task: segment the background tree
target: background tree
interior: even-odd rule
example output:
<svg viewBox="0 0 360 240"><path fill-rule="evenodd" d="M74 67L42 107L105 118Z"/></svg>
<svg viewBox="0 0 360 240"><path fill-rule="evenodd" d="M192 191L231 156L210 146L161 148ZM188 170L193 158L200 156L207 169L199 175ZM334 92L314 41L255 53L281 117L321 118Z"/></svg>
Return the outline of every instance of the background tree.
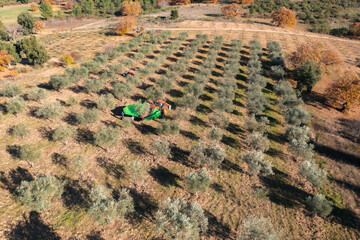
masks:
<svg viewBox="0 0 360 240"><path fill-rule="evenodd" d="M205 216L203 210L199 204L195 202L190 205L186 200L182 199L176 199L172 201L169 197L162 204L157 212L155 217L156 221L157 227L158 232L163 235L170 239L199 239L200 232L206 232L208 225L208 220Z"/></svg>
<svg viewBox="0 0 360 240"><path fill-rule="evenodd" d="M254 0L237 0L239 4L246 6L251 5L253 2L254 4Z"/></svg>
<svg viewBox="0 0 360 240"><path fill-rule="evenodd" d="M292 11L291 10L286 8L287 7L282 7L277 11L271 14L272 22L276 24L278 26L282 26L293 27L296 23L296 14Z"/></svg>
<svg viewBox="0 0 360 240"><path fill-rule="evenodd" d="M279 235L270 221L266 218L254 216L251 215L246 217L241 228L241 232L239 236L238 235L238 240L255 240L253 239L271 240L280 239Z"/></svg>
<svg viewBox="0 0 360 240"><path fill-rule="evenodd" d="M52 17L53 17L53 12L51 4L47 2L44 2L40 4L39 8L41 12L41 16L46 20Z"/></svg>
<svg viewBox="0 0 360 240"><path fill-rule="evenodd" d="M239 5L234 3L226 5L221 8L222 14L223 17L228 18L235 18L239 17L241 13L240 11L241 9Z"/></svg>
<svg viewBox="0 0 360 240"><path fill-rule="evenodd" d="M120 35L123 35L134 29L134 27L138 25L137 19L133 16L123 16L125 17L121 17L118 24L116 28L116 33Z"/></svg>
<svg viewBox="0 0 360 240"><path fill-rule="evenodd" d="M33 210L40 211L49 208L51 204L51 201L55 198L60 198L63 191L63 183L54 176L42 176L37 178L32 181L22 181L20 185L17 189L18 198L21 203L26 205Z"/></svg>
<svg viewBox="0 0 360 240"><path fill-rule="evenodd" d="M126 16L135 16L139 15L142 11L141 5L139 1L123 1L121 5L121 15Z"/></svg>
<svg viewBox="0 0 360 240"><path fill-rule="evenodd" d="M332 207L329 203L329 202L325 200L325 196L321 194L318 194L312 197L310 196L306 198L306 203L310 209L318 214L323 217L326 216L327 216L331 213L332 209Z"/></svg>
<svg viewBox="0 0 360 240"><path fill-rule="evenodd" d="M186 5L191 3L191 0L171 0L171 5Z"/></svg>
<svg viewBox="0 0 360 240"><path fill-rule="evenodd" d="M354 22L349 28L349 32L354 36L359 37L360 35L360 22Z"/></svg>
<svg viewBox="0 0 360 240"><path fill-rule="evenodd" d="M199 171L195 172L191 172L186 176L185 181L186 187L189 191L193 193L197 193L199 191L205 191L208 186L209 186L211 182L211 178L207 171L204 168Z"/></svg>
<svg viewBox="0 0 360 240"><path fill-rule="evenodd" d="M84 0L83 2L82 0L81 6L81 10L82 14L89 16L89 15L93 15L95 11L95 8L93 0Z"/></svg>
<svg viewBox="0 0 360 240"><path fill-rule="evenodd" d="M29 34L32 30L34 26L35 19L30 13L26 12L23 12L19 14L17 18L17 23L22 26L25 32L25 34Z"/></svg>
<svg viewBox="0 0 360 240"><path fill-rule="evenodd" d="M30 5L30 9L33 13L34 12L38 10L37 4L33 3Z"/></svg>
<svg viewBox="0 0 360 240"><path fill-rule="evenodd" d="M355 72L351 71L347 71L338 79L335 80L326 91L326 96L328 97L330 104L334 106L334 107L338 107L341 111L345 111L345 112L349 111L352 107L360 104L360 76Z"/></svg>
<svg viewBox="0 0 360 240"><path fill-rule="evenodd" d="M9 39L9 37L5 26L1 20L0 23L0 41L8 41Z"/></svg>
<svg viewBox="0 0 360 240"><path fill-rule="evenodd" d="M91 204L88 210L89 213L94 217L96 221L103 225L104 225L112 221L113 219L118 218L124 219L126 215L134 211L134 206L132 197L130 195L128 190L124 188L120 190L118 199L117 201L111 198L109 189L103 186L99 186L92 189L90 193Z"/></svg>
<svg viewBox="0 0 360 240"><path fill-rule="evenodd" d="M16 46L18 50L18 52L23 52L26 56L29 61L33 64L39 64L41 65L48 61L50 58L44 46L39 44L35 36L31 36L31 37L20 39L16 44Z"/></svg>
<svg viewBox="0 0 360 240"><path fill-rule="evenodd" d="M14 57L14 60L11 60L17 63L18 61L19 63L21 59L19 55L16 51L16 46L11 42L0 41L0 51L3 50L7 51L7 55L8 54Z"/></svg>
<svg viewBox="0 0 360 240"><path fill-rule="evenodd" d="M311 60L311 61L303 63L302 65L295 70L294 78L297 82L297 89L301 91L305 88L307 93L310 93L312 89L319 80L321 80L323 71L322 71L321 67Z"/></svg>
<svg viewBox="0 0 360 240"><path fill-rule="evenodd" d="M170 19L174 20L178 18L179 17L179 13L177 9L173 9L172 11L171 9L170 18Z"/></svg>

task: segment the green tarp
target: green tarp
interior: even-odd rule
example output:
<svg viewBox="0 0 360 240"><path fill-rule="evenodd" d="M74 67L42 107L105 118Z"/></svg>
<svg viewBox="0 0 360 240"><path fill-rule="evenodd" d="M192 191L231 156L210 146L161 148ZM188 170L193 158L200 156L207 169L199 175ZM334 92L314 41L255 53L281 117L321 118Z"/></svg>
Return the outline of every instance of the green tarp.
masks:
<svg viewBox="0 0 360 240"><path fill-rule="evenodd" d="M124 108L123 110L124 114L131 116L138 117L139 117L139 115L135 110L135 104L131 105L129 105ZM161 114L161 111L159 109L155 108L150 115L147 116L143 119L146 120L150 120L158 118Z"/></svg>

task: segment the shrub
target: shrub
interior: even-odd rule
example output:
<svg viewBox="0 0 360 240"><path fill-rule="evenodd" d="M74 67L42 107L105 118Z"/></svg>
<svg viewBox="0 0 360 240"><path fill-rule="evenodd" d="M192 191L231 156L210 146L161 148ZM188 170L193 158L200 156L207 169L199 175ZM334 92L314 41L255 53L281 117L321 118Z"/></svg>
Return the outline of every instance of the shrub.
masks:
<svg viewBox="0 0 360 240"><path fill-rule="evenodd" d="M179 132L179 124L176 122L169 120L160 120L160 123L159 130L158 130L160 134L170 135L177 135Z"/></svg>
<svg viewBox="0 0 360 240"><path fill-rule="evenodd" d="M126 215L134 211L134 205L133 200L129 193L129 190L124 188L120 190L118 199L117 201L110 198L110 190L103 186L99 186L91 189L90 196L91 204L88 210L88 213L93 216L98 223L104 225L112 221L113 219L118 218L124 219Z"/></svg>
<svg viewBox="0 0 360 240"><path fill-rule="evenodd" d="M327 177L327 174L326 170L322 169L319 169L317 165L314 160L306 160L300 163L299 164L299 174L302 176L306 177L307 180L315 186L315 187L320 188L322 184L326 181Z"/></svg>
<svg viewBox="0 0 360 240"><path fill-rule="evenodd" d="M98 131L98 132L94 134L94 144L99 147L106 146L107 150L118 142L119 138L120 130L119 128L107 127L101 126Z"/></svg>
<svg viewBox="0 0 360 240"><path fill-rule="evenodd" d="M71 82L67 76L65 75L52 75L50 78L49 85L51 88L58 91L65 88L71 84Z"/></svg>
<svg viewBox="0 0 360 240"><path fill-rule="evenodd" d="M179 13L177 9L172 9L170 15L170 19L174 20L178 18L179 17Z"/></svg>
<svg viewBox="0 0 360 240"><path fill-rule="evenodd" d="M85 125L98 122L100 118L99 115L98 111L95 109L86 109L84 112L80 113L75 116L77 122L82 125Z"/></svg>
<svg viewBox="0 0 360 240"><path fill-rule="evenodd" d="M204 214L203 210L199 204L195 202L190 205L185 199L176 199L172 201L169 197L162 204L156 214L155 221L156 219L157 229L159 233L170 239L198 239L201 232L206 232L208 224L208 221Z"/></svg>
<svg viewBox="0 0 360 240"><path fill-rule="evenodd" d="M0 23L0 41L8 41L9 39L9 37L5 26L1 20Z"/></svg>
<svg viewBox="0 0 360 240"><path fill-rule="evenodd" d="M73 96L69 96L67 100L66 101L66 105L69 106L73 106L79 104L78 100Z"/></svg>
<svg viewBox="0 0 360 240"><path fill-rule="evenodd" d="M193 193L197 193L199 191L206 191L206 188L210 185L211 181L211 178L207 171L204 168L199 171L195 172L191 172L186 176L185 181L186 187L189 191Z"/></svg>
<svg viewBox="0 0 360 240"><path fill-rule="evenodd" d="M276 24L278 26L284 26L293 27L296 23L296 14L292 11L288 9L285 7L281 7L279 10L271 14L272 22Z"/></svg>
<svg viewBox="0 0 360 240"><path fill-rule="evenodd" d="M63 183L54 176L41 176L31 181L22 181L20 185L16 190L18 195L18 198L21 203L26 205L33 210L40 211L49 208L51 204L52 199L56 198L60 198L63 191Z"/></svg>
<svg viewBox="0 0 360 240"><path fill-rule="evenodd" d="M6 111L11 114L17 114L24 111L27 107L27 105L23 98L19 97L15 97L17 98L12 98L7 101L6 106Z"/></svg>
<svg viewBox="0 0 360 240"><path fill-rule="evenodd" d="M157 100L158 99L162 99L164 95L164 91L161 89L157 87L153 86L152 86L148 88L147 88L144 93L145 97L150 100L153 101Z"/></svg>
<svg viewBox="0 0 360 240"><path fill-rule="evenodd" d="M101 66L99 62L92 61L90 62L85 62L81 64L81 67L87 68L89 73L97 73L101 70Z"/></svg>
<svg viewBox="0 0 360 240"><path fill-rule="evenodd" d="M267 151L270 147L270 143L266 136L258 132L253 132L247 137L246 142L248 146L254 150L259 150L263 152Z"/></svg>
<svg viewBox="0 0 360 240"><path fill-rule="evenodd" d="M19 159L22 160L26 161L33 166L33 162L39 159L41 155L40 154L35 148L29 145L24 145L20 147L19 152Z"/></svg>
<svg viewBox="0 0 360 240"><path fill-rule="evenodd" d="M210 169L215 169L222 163L226 156L226 153L224 149L220 147L217 143L209 145L206 145L206 143L200 140L197 145L194 146L191 151L190 156L198 165L202 166L207 165Z"/></svg>
<svg viewBox="0 0 360 240"><path fill-rule="evenodd" d="M323 217L327 216L331 213L333 208L332 207L329 203L329 202L325 200L325 196L321 194L317 194L312 197L310 196L306 198L306 203L310 209L318 214Z"/></svg>
<svg viewBox="0 0 360 240"><path fill-rule="evenodd" d="M44 2L40 4L39 8L41 12L41 16L46 20L52 17L53 17L53 12L51 4L47 2Z"/></svg>
<svg viewBox="0 0 360 240"><path fill-rule="evenodd" d="M238 237L238 240L253 240L257 239L266 240L271 240L280 239L279 235L270 221L266 218L254 216L250 215L245 219L241 228L241 233Z"/></svg>
<svg viewBox="0 0 360 240"><path fill-rule="evenodd" d="M29 131L27 125L21 124L19 125L14 126L10 129L9 133L13 136L24 137L27 135L28 135Z"/></svg>
<svg viewBox="0 0 360 240"><path fill-rule="evenodd" d="M51 139L54 141L59 141L64 142L66 143L68 139L72 137L74 133L73 129L65 125L61 125L61 126L56 127L53 132L51 136Z"/></svg>
<svg viewBox="0 0 360 240"><path fill-rule="evenodd" d="M17 41L16 46L18 52L21 52L26 55L26 57L29 61L29 62L33 64L37 64L41 65L48 61L50 58L44 46L39 44L39 43L34 35L30 37L20 39L22 40Z"/></svg>
<svg viewBox="0 0 360 240"><path fill-rule="evenodd" d="M227 116L222 112L217 112L217 111L209 115L209 122L215 126L223 129L227 128L227 127L229 124L230 120L228 116Z"/></svg>
<svg viewBox="0 0 360 240"><path fill-rule="evenodd" d="M30 13L26 12L21 12L17 17L17 23L22 26L25 31L25 33L26 35L30 33L32 30L34 26L35 19Z"/></svg>
<svg viewBox="0 0 360 240"><path fill-rule="evenodd" d="M268 126L270 122L267 117L261 117L258 119L257 120L254 114L251 114L245 121L244 126L248 131L253 132L253 131L261 133L269 132L269 126Z"/></svg>
<svg viewBox="0 0 360 240"><path fill-rule="evenodd" d="M223 135L221 129L214 127L212 127L207 136L210 139L216 141L220 141L222 139Z"/></svg>
<svg viewBox="0 0 360 240"><path fill-rule="evenodd" d="M115 100L112 94L102 94L98 99L96 103L97 104L97 108L101 110L108 109L113 109L115 106Z"/></svg>
<svg viewBox="0 0 360 240"><path fill-rule="evenodd" d="M258 175L259 174L262 176L266 176L271 175L273 174L271 162L267 161L268 160L263 160L264 156L262 152L260 151L248 151L243 154L242 155L243 160L248 164L250 174L254 175Z"/></svg>
<svg viewBox="0 0 360 240"><path fill-rule="evenodd" d="M157 155L163 156L169 158L171 157L171 149L169 144L169 140L165 138L158 138L153 141L151 145L151 148L155 150Z"/></svg>
<svg viewBox="0 0 360 240"><path fill-rule="evenodd" d="M54 119L63 116L64 112L64 108L59 102L55 102L47 105L43 107L38 109L35 113L36 116L41 118L52 119Z"/></svg>
<svg viewBox="0 0 360 240"><path fill-rule="evenodd" d="M28 99L34 101L38 101L46 98L48 94L46 90L44 89L38 88L34 88L34 89L30 91L30 92L27 96Z"/></svg>
<svg viewBox="0 0 360 240"><path fill-rule="evenodd" d="M130 97L132 94L134 87L132 84L128 83L120 82L116 82L113 86L113 90L112 92L116 98L120 99L126 97Z"/></svg>
<svg viewBox="0 0 360 240"><path fill-rule="evenodd" d="M146 168L144 162L140 160L135 160L130 162L128 168L128 172L130 173L130 177L131 179L135 184L143 180L143 178L147 171L146 172Z"/></svg>
<svg viewBox="0 0 360 240"><path fill-rule="evenodd" d="M3 87L3 88L0 93L2 96L9 97L14 97L22 93L22 88L16 85L12 85L8 83Z"/></svg>
<svg viewBox="0 0 360 240"><path fill-rule="evenodd" d="M108 58L104 55L99 55L95 57L93 61L96 62L100 63L101 64L106 64L108 62Z"/></svg>
<svg viewBox="0 0 360 240"><path fill-rule="evenodd" d="M317 65L314 61L311 61L303 63L300 67L296 69L294 77L297 82L297 88L301 91L305 88L307 93L310 93L315 84L322 78L322 70L319 65Z"/></svg>
<svg viewBox="0 0 360 240"><path fill-rule="evenodd" d="M308 124L311 120L311 115L305 110L299 107L295 107L288 109L285 114L285 119L287 123L292 125L299 126Z"/></svg>
<svg viewBox="0 0 360 240"><path fill-rule="evenodd" d="M274 80L278 81L284 78L285 71L284 70L282 66L272 66L271 69L271 76Z"/></svg>

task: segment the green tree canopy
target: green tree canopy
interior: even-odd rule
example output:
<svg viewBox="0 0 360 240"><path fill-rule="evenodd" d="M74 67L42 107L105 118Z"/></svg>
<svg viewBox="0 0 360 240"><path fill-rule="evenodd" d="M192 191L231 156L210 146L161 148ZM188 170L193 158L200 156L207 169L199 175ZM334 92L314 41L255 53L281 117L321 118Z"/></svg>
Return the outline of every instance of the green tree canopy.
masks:
<svg viewBox="0 0 360 240"><path fill-rule="evenodd" d="M17 51L19 52L23 52L26 56L30 63L35 64L39 64L41 65L48 61L50 58L44 46L40 45L37 40L35 36L31 36L31 37L21 39L16 43Z"/></svg>
<svg viewBox="0 0 360 240"><path fill-rule="evenodd" d="M33 29L34 25L35 19L30 13L26 12L23 12L18 15L17 20L18 24L20 24L23 28L25 30L25 34L29 34L32 29Z"/></svg>
<svg viewBox="0 0 360 240"><path fill-rule="evenodd" d="M40 4L39 8L41 12L41 16L45 19L47 20L48 19L52 17L53 17L53 12L51 4L47 2L45 2Z"/></svg>

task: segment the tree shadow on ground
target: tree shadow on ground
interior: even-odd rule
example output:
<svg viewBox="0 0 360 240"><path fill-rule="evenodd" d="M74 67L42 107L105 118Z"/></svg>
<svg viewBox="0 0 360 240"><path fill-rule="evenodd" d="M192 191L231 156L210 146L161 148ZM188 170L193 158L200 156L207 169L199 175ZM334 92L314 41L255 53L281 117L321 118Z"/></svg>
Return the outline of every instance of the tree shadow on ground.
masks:
<svg viewBox="0 0 360 240"><path fill-rule="evenodd" d="M213 183L210 185L210 189L211 188L220 193L224 193L225 191L222 185L221 185L217 183Z"/></svg>
<svg viewBox="0 0 360 240"><path fill-rule="evenodd" d="M75 113L68 113L63 119L65 122L69 124L74 126L75 125L77 124L76 115Z"/></svg>
<svg viewBox="0 0 360 240"><path fill-rule="evenodd" d="M116 163L111 159L105 158L97 158L97 161L102 168L104 168L107 174L112 176L116 178L117 179L119 179L124 176L125 172L125 170L124 166L121 165Z"/></svg>
<svg viewBox="0 0 360 240"><path fill-rule="evenodd" d="M182 149L176 146L172 146L171 149L171 156L170 160L176 162L177 162L185 166L190 167L193 165L189 162L189 158L190 152Z"/></svg>
<svg viewBox="0 0 360 240"><path fill-rule="evenodd" d="M158 165L157 168L151 168L149 172L150 175L160 184L165 187L174 186L181 188L177 181L182 179L180 177L180 176L171 172L166 168L160 165Z"/></svg>
<svg viewBox="0 0 360 240"><path fill-rule="evenodd" d="M185 94L179 90L173 89L172 89L168 92L171 97L175 98L179 98L183 96Z"/></svg>
<svg viewBox="0 0 360 240"><path fill-rule="evenodd" d="M101 232L99 231L92 230L91 233L86 236L86 240L105 240L105 238L101 237Z"/></svg>
<svg viewBox="0 0 360 240"><path fill-rule="evenodd" d="M342 162L347 164L352 165L356 167L360 167L360 157L340 150L337 150L331 147L320 144L315 144L315 150L321 155L332 159L337 162Z"/></svg>
<svg viewBox="0 0 360 240"><path fill-rule="evenodd" d="M70 209L79 208L87 209L88 208L90 203L89 196L89 189L88 191L89 186L83 187L84 183L82 183L78 180L68 179L70 178L66 178L62 180L66 180L66 184L65 184L63 193L61 196L63 202L66 207Z"/></svg>
<svg viewBox="0 0 360 240"><path fill-rule="evenodd" d="M52 161L53 163L61 166L66 167L68 166L68 158L64 155L57 153L53 153L51 156Z"/></svg>
<svg viewBox="0 0 360 240"><path fill-rule="evenodd" d="M191 132L184 130L180 130L180 134L181 134L186 137L192 140L197 140L201 138L199 137L192 132Z"/></svg>
<svg viewBox="0 0 360 240"><path fill-rule="evenodd" d="M0 171L0 182L4 185L6 190L8 190L11 194L16 195L16 191L17 187L21 184L22 181L30 181L34 180L34 179L30 172L26 169L21 167L16 167L18 168L9 170L7 176L4 172Z"/></svg>
<svg viewBox="0 0 360 240"><path fill-rule="evenodd" d="M93 138L94 133L90 130L86 128L79 128L77 129L77 133L75 139L75 140L81 143L93 143L94 141L94 136Z"/></svg>
<svg viewBox="0 0 360 240"><path fill-rule="evenodd" d="M52 128L48 127L40 127L39 126L38 131L41 135L44 139L45 138L50 141L52 138L53 132L54 132Z"/></svg>
<svg viewBox="0 0 360 240"><path fill-rule="evenodd" d="M140 124L134 124L134 126L142 133L140 134L147 135L152 134L157 135L157 129L149 125L142 123Z"/></svg>
<svg viewBox="0 0 360 240"><path fill-rule="evenodd" d="M228 127L225 129L233 134L237 135L241 135L246 132L238 125L233 123L229 123Z"/></svg>
<svg viewBox="0 0 360 240"><path fill-rule="evenodd" d="M231 147L236 149L240 149L241 147L241 146L238 141L234 138L230 136L223 135L222 140L221 138L221 142Z"/></svg>
<svg viewBox="0 0 360 240"><path fill-rule="evenodd" d="M13 159L16 159L20 157L20 150L21 146L19 145L10 145L6 146L6 151L10 154Z"/></svg>
<svg viewBox="0 0 360 240"><path fill-rule="evenodd" d="M146 149L142 146L140 142L137 142L133 140L128 138L128 139L123 140L124 145L131 151L131 153L138 155L145 154L147 153Z"/></svg>
<svg viewBox="0 0 360 240"><path fill-rule="evenodd" d="M41 218L40 214L35 211L31 211L28 216L23 215L23 220L19 221L15 225L11 226L9 231L5 232L6 239L17 240L37 240L41 239L52 240L60 240L60 237L51 226L45 224Z"/></svg>
<svg viewBox="0 0 360 240"><path fill-rule="evenodd" d="M200 105L196 108L196 111L204 114L210 114L212 111L209 107L202 104L198 104Z"/></svg>
<svg viewBox="0 0 360 240"><path fill-rule="evenodd" d="M232 170L239 173L244 173L244 171L240 168L238 164L232 162L227 159L226 159L222 162L221 167L221 169L227 171L232 171Z"/></svg>
<svg viewBox="0 0 360 240"><path fill-rule="evenodd" d="M143 192L139 193L136 189L130 189L130 194L134 200L134 204L135 212L132 217L129 218L131 223L135 225L139 223L144 219L147 219L151 221L154 219L154 214L158 209L158 205L151 195L147 193Z"/></svg>
<svg viewBox="0 0 360 240"><path fill-rule="evenodd" d="M360 186L357 186L353 184L346 182L342 180L336 179L332 179L343 188L347 188L347 189L352 191L360 197Z"/></svg>
<svg viewBox="0 0 360 240"><path fill-rule="evenodd" d="M359 230L360 222L360 220L358 216L352 211L346 208L342 209L336 206L333 206L333 210L331 214L335 217L331 219L331 220L340 224L344 226L351 227L351 228Z"/></svg>
<svg viewBox="0 0 360 240"><path fill-rule="evenodd" d="M338 120L342 126L338 132L342 137L347 139L355 143L360 143L360 120L340 118Z"/></svg>
<svg viewBox="0 0 360 240"><path fill-rule="evenodd" d="M310 194L287 183L286 180L287 175L273 167L274 174L266 177L261 176L260 179L263 183L269 190L269 199L273 202L277 204L282 205L287 208L292 208L296 206L304 206L306 198Z"/></svg>
<svg viewBox="0 0 360 240"><path fill-rule="evenodd" d="M205 122L199 118L195 116L191 115L190 120L190 122L194 125L205 127L207 127L209 126L205 123L207 122Z"/></svg>
<svg viewBox="0 0 360 240"><path fill-rule="evenodd" d="M205 215L208 219L208 229L206 233L207 237L207 238L214 237L216 238L214 239L235 239L235 233L232 232L228 224L219 222L216 216L215 216L210 212L206 210L204 210Z"/></svg>

